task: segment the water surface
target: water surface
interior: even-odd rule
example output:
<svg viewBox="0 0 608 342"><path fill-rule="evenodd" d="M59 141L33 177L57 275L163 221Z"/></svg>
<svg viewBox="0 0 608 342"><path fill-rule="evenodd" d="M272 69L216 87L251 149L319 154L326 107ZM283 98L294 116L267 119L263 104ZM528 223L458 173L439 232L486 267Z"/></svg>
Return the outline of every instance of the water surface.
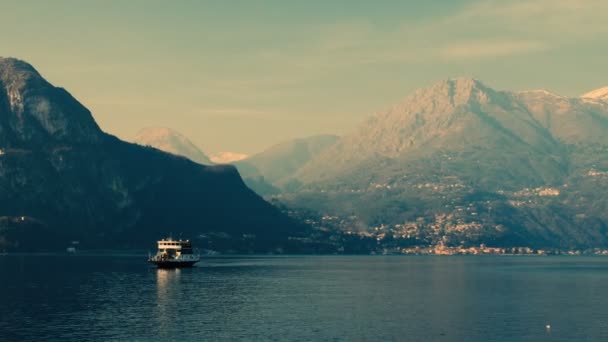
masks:
<svg viewBox="0 0 608 342"><path fill-rule="evenodd" d="M146 264L143 256L60 256L0 255L0 340L47 340L232 341L236 340L255 341L608 341L608 257L493 257L369 256L208 257L192 269L158 270Z"/></svg>

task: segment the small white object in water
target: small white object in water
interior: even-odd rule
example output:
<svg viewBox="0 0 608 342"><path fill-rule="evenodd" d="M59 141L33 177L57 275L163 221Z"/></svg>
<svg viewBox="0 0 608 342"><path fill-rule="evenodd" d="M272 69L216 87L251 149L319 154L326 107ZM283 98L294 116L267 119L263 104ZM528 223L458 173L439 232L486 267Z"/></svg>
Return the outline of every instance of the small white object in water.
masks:
<svg viewBox="0 0 608 342"><path fill-rule="evenodd" d="M551 326L552 325L548 324L546 326L546 331L549 332L551 331Z"/></svg>

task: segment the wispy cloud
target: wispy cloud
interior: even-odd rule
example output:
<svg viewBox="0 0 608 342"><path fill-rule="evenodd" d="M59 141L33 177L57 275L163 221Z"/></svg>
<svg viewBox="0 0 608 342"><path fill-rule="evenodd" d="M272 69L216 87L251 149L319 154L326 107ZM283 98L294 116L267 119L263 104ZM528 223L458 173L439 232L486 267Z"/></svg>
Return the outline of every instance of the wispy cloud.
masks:
<svg viewBox="0 0 608 342"><path fill-rule="evenodd" d="M608 32L604 13L608 12L608 1L590 0L571 1L549 0L521 0L503 1L489 0L475 2L449 13L381 25L360 17L324 24L307 26L285 42L273 42L251 47L235 61L214 61L224 69L208 71L197 84L184 84L180 93L197 96L199 104L211 107L195 109L192 115L210 118L254 118L266 120L284 120L285 112L294 112L287 107L305 100L320 87L344 87L343 79L354 79L367 73L377 83L392 70L431 65L448 65L452 63L476 63L481 61L500 62L516 57L537 55L588 39L600 38L603 32Z"/></svg>
<svg viewBox="0 0 608 342"><path fill-rule="evenodd" d="M477 2L451 14L417 22L407 22L388 29L379 27L363 20L339 23L317 28L314 32L319 38L312 45L266 51L259 56L278 65L321 70L321 76L327 68L337 70L353 67L386 63L446 62L450 60L499 58L545 51L589 37L596 37L608 31L604 14L608 12L608 1L596 0L563 1L555 0L525 0L503 1L490 0Z"/></svg>
<svg viewBox="0 0 608 342"><path fill-rule="evenodd" d="M249 108L227 107L216 107L214 108L198 108L190 114L194 115L211 118L247 118L264 119L268 119L273 117L273 113L271 111Z"/></svg>
<svg viewBox="0 0 608 342"><path fill-rule="evenodd" d="M608 2L603 0L578 0L574 1L562 0L523 0L503 1L492 0L478 2L465 8L461 11L440 20L433 24L439 27L453 27L457 32L461 28L465 30L484 30L506 34L516 35L525 34L529 36L542 37L549 39L557 38L561 40L601 33L608 32L608 25L606 25L606 12L608 12Z"/></svg>
<svg viewBox="0 0 608 342"><path fill-rule="evenodd" d="M543 42L533 41L473 41L471 42L462 42L454 44L449 44L439 49L440 56L447 60L477 59L501 57L505 56L542 51L546 50L550 47Z"/></svg>
<svg viewBox="0 0 608 342"><path fill-rule="evenodd" d="M67 73L78 73L76 74L90 73L94 74L99 73L115 72L118 68L117 65L103 64L68 64L58 67L57 69L58 72Z"/></svg>

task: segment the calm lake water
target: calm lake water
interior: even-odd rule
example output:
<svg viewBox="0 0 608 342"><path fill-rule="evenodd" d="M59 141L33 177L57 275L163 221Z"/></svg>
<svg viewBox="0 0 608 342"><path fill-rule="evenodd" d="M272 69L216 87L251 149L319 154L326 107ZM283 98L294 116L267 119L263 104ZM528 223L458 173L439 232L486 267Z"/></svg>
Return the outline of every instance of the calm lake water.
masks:
<svg viewBox="0 0 608 342"><path fill-rule="evenodd" d="M32 340L225 341L243 340L250 341L608 341L608 257L461 257L365 256L209 257L192 269L158 270L147 265L144 256L10 256L0 256L0 340L15 341Z"/></svg>

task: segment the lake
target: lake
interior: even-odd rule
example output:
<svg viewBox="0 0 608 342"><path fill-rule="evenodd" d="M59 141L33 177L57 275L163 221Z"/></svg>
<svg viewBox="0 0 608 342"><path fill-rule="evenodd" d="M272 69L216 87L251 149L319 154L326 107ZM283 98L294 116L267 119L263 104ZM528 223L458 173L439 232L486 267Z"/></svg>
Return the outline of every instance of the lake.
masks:
<svg viewBox="0 0 608 342"><path fill-rule="evenodd" d="M0 256L0 340L15 341L61 340L66 341L100 340L107 341L386 341L608 341L608 257L531 257L485 256L480 257L388 256L208 256L194 268L177 270L158 270L145 263L146 256L24 255Z"/></svg>

